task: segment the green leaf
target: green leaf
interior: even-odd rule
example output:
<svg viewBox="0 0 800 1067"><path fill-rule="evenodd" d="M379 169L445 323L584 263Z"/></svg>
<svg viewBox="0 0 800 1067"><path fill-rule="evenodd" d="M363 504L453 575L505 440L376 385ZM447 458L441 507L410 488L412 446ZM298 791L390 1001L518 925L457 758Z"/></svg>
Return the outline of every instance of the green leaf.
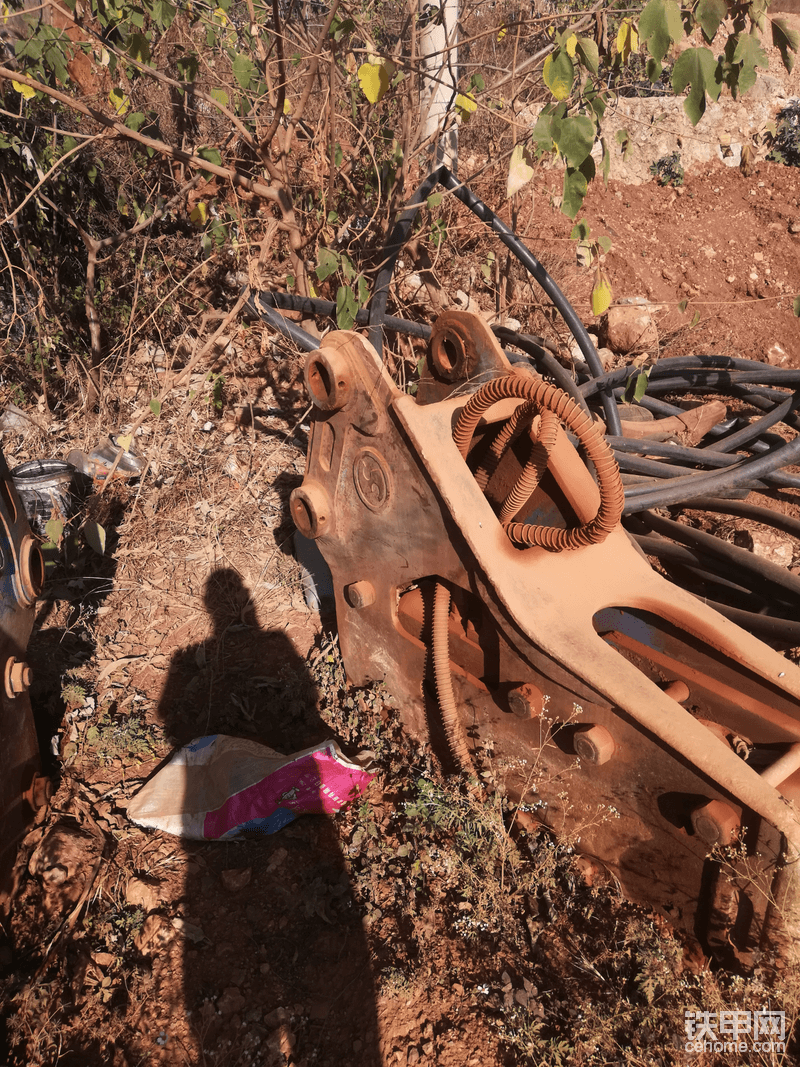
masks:
<svg viewBox="0 0 800 1067"><path fill-rule="evenodd" d="M161 412L161 403L159 399L152 398L149 403L150 410L154 415L159 416Z"/></svg>
<svg viewBox="0 0 800 1067"><path fill-rule="evenodd" d="M104 527L100 524L93 521L87 521L83 527L83 531L86 541L95 552L100 555L104 555L106 544L106 532Z"/></svg>
<svg viewBox="0 0 800 1067"><path fill-rule="evenodd" d="M240 87L244 90L248 90L257 73L255 66L247 56L240 54L236 54L232 64L233 73Z"/></svg>
<svg viewBox="0 0 800 1067"><path fill-rule="evenodd" d="M579 38L576 47L576 54L586 68L593 74L597 75L599 70L599 52L598 47L594 40L590 38Z"/></svg>
<svg viewBox="0 0 800 1067"><path fill-rule="evenodd" d="M789 26L785 20L780 18L774 18L772 22L772 43L780 52L785 69L791 74L794 65L795 54L800 46L800 34Z"/></svg>
<svg viewBox="0 0 800 1067"><path fill-rule="evenodd" d="M722 21L727 17L728 11L727 3L723 0L700 0L694 13L701 27L704 36L707 42L711 43L716 35Z"/></svg>
<svg viewBox="0 0 800 1067"><path fill-rule="evenodd" d="M47 541L56 547L59 546L64 533L65 525L62 520L51 518L45 525L45 534Z"/></svg>
<svg viewBox="0 0 800 1067"><path fill-rule="evenodd" d="M603 254L607 254L612 249L612 242L610 237L606 235L602 235L597 238L597 244Z"/></svg>
<svg viewBox="0 0 800 1067"><path fill-rule="evenodd" d="M507 185L506 198L512 197L524 187L532 179L534 171L533 163L528 146L521 144L517 144L512 151Z"/></svg>
<svg viewBox="0 0 800 1067"><path fill-rule="evenodd" d="M652 367L647 367L637 370L629 377L625 387L624 398L627 403L639 403L645 395Z"/></svg>
<svg viewBox="0 0 800 1067"><path fill-rule="evenodd" d="M570 240L588 241L591 231L589 225L584 218L575 223L570 233Z"/></svg>
<svg viewBox="0 0 800 1067"><path fill-rule="evenodd" d="M722 84L718 77L718 62L708 48L693 48L685 50L674 63L672 80L674 92L680 95L690 84L691 90L684 103L684 110L693 125L697 125L705 112L706 104L705 98L706 92L713 101L718 99Z"/></svg>
<svg viewBox="0 0 800 1067"><path fill-rule="evenodd" d="M440 191L430 195L427 199L427 205L429 209L433 210L441 205L444 193Z"/></svg>
<svg viewBox="0 0 800 1067"><path fill-rule="evenodd" d="M690 323L688 328L692 329L699 323L701 315L699 310L696 310Z"/></svg>
<svg viewBox="0 0 800 1067"><path fill-rule="evenodd" d="M128 53L133 59L143 63L148 63L151 55L149 42L146 36L140 33L133 33L128 40Z"/></svg>
<svg viewBox="0 0 800 1067"><path fill-rule="evenodd" d="M586 115L577 115L555 121L552 125L552 136L560 152L570 167L577 168L589 156L596 137L596 126Z"/></svg>
<svg viewBox="0 0 800 1067"><path fill-rule="evenodd" d="M546 58L543 68L543 78L552 95L558 100L566 100L570 95L574 79L574 67L572 61L565 49L559 48Z"/></svg>
<svg viewBox="0 0 800 1067"><path fill-rule="evenodd" d="M532 131L531 136L537 147L537 154L553 151L555 146L553 138L552 127L555 117L552 113L542 110Z"/></svg>
<svg viewBox="0 0 800 1067"><path fill-rule="evenodd" d="M177 66L179 73L184 81L189 82L194 82L197 77L199 70L199 64L198 57L193 54L182 56L177 62Z"/></svg>
<svg viewBox="0 0 800 1067"><path fill-rule="evenodd" d="M683 38L683 27L678 3L674 0L649 0L639 20L639 34L642 42L647 44L648 50L654 61L652 71L659 69L651 81L657 80L664 59L673 43ZM711 0L724 4L725 0Z"/></svg>
<svg viewBox="0 0 800 1067"><path fill-rule="evenodd" d="M594 177L595 167L593 159L589 155L578 168L567 167L564 175L561 210L567 216L574 219L581 207L588 188L588 182Z"/></svg>
<svg viewBox="0 0 800 1067"><path fill-rule="evenodd" d="M342 272L346 282L349 283L355 279L357 272L352 261L346 252L343 251L340 255L340 264Z"/></svg>
<svg viewBox="0 0 800 1067"><path fill-rule="evenodd" d="M363 274L358 276L357 289L357 297L359 306L362 307L366 305L370 296L369 283Z"/></svg>
<svg viewBox="0 0 800 1067"><path fill-rule="evenodd" d="M738 36L736 47L733 56L733 62L740 64L740 71L738 81L738 88L741 93L747 93L757 81L756 66L764 68L768 67L768 58L762 48L759 40L752 35L743 33Z"/></svg>
<svg viewBox="0 0 800 1067"><path fill-rule="evenodd" d="M353 292L350 286L340 286L337 291L336 302L336 313L337 325L340 330L350 330L355 322L358 306Z"/></svg>
<svg viewBox="0 0 800 1067"><path fill-rule="evenodd" d="M600 316L607 310L612 301L612 291L610 283L604 271L598 269L595 275L595 280L591 295L591 301L592 311L595 316Z"/></svg>
<svg viewBox="0 0 800 1067"><path fill-rule="evenodd" d="M794 298L793 305L793 312L796 317L800 317L800 294Z"/></svg>
<svg viewBox="0 0 800 1067"><path fill-rule="evenodd" d="M751 21L759 30L763 34L766 30L766 16L769 0L751 0L747 10L747 14Z"/></svg>
<svg viewBox="0 0 800 1067"><path fill-rule="evenodd" d="M315 268L315 273L319 281L324 281L336 271L339 269L339 258L337 254L328 249L323 247L319 252L318 262Z"/></svg>
<svg viewBox="0 0 800 1067"><path fill-rule="evenodd" d="M229 107L230 101L228 93L218 88L210 88L210 96L224 107Z"/></svg>
<svg viewBox="0 0 800 1067"><path fill-rule="evenodd" d="M678 309L681 314L685 313L689 303L688 299L684 299L678 303Z"/></svg>
<svg viewBox="0 0 800 1067"><path fill-rule="evenodd" d="M197 150L198 157L217 166L222 166L222 159L220 151L218 149L205 146L198 149Z"/></svg>
<svg viewBox="0 0 800 1067"><path fill-rule="evenodd" d="M139 130L146 120L145 114L140 112L132 112L125 118L125 126L135 131Z"/></svg>

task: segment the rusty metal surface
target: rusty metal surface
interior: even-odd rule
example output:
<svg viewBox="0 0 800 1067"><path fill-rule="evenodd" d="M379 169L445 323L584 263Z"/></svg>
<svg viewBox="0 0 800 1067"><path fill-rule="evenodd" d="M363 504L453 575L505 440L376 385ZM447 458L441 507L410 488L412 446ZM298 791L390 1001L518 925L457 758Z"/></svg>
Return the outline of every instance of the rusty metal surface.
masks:
<svg viewBox="0 0 800 1067"><path fill-rule="evenodd" d="M586 855L599 858L630 898L659 907L675 922L694 932L709 951L734 952L745 964L792 942L770 901L779 885L785 902L796 902L796 858L800 851L798 743L800 739L800 670L774 651L653 571L619 524L597 543L559 551L513 544L497 516L529 460L531 438L513 435L483 491L476 477L500 428L524 400L505 399L482 413L465 462L454 441L454 426L475 387L514 375L495 340L476 317L449 311L434 327L422 399L402 394L392 383L373 349L357 333L333 333L307 361L306 380L315 406L305 482L292 496L291 511L302 534L316 538L333 576L341 647L348 676L356 686L382 680L400 704L407 729L445 750L453 729L441 723L429 648L437 586L449 591L446 650L458 717L476 769L487 768L508 794ZM564 431L559 431L545 473L513 523L539 523L567 531L591 524L601 503L598 487ZM744 851L723 869L709 851L736 838Z"/></svg>
<svg viewBox="0 0 800 1067"><path fill-rule="evenodd" d="M38 546L31 533L4 459L0 451L0 669L3 681L0 685L0 787L0 910L5 906L10 887L10 875L18 841L32 821L36 808L47 800L47 782L39 776L40 761L38 743L28 693L30 671L25 662L25 654L34 619L34 604L44 578L42 558Z"/></svg>

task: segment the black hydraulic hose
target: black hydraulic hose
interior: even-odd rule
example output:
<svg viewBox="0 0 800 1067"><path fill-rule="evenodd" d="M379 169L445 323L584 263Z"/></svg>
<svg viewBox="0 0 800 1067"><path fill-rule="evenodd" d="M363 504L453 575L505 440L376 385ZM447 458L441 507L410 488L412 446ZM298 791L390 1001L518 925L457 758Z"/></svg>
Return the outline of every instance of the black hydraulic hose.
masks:
<svg viewBox="0 0 800 1067"><path fill-rule="evenodd" d="M689 358L676 357L666 359L652 367L648 382L648 393L652 393L655 386L665 391L672 389L690 389L702 386L723 392L731 385L763 385L776 384L791 388L800 387L800 371L773 367L755 363L746 370L712 366L701 363L686 367L680 366ZM630 367L626 366L603 374L584 383L579 387L585 397L589 398L601 390L620 386L624 387L632 372Z"/></svg>
<svg viewBox="0 0 800 1067"><path fill-rule="evenodd" d="M629 456L659 456L669 460L700 464L707 467L735 469L745 459L702 449L649 440L618 438L607 436L606 440L614 452L621 469L633 472L652 475L660 479L672 477L686 469L674 465L647 460L632 460ZM764 473L760 478L744 483L756 488L760 486L777 488L800 487L800 477L782 471L778 473ZM786 442L779 438L781 447Z"/></svg>
<svg viewBox="0 0 800 1067"><path fill-rule="evenodd" d="M754 441L765 431L777 423L783 421L793 412L800 402L800 391L796 391L785 399L782 403L774 405L772 409L755 422L739 430L720 440L714 440L713 445L705 446L719 452L732 452L744 447Z"/></svg>
<svg viewBox="0 0 800 1067"><path fill-rule="evenodd" d="M244 309L249 310L268 323L277 331L294 342L302 350L308 352L316 351L319 347L319 339L313 336L286 318L273 308L259 302L257 302L252 294Z"/></svg>
<svg viewBox="0 0 800 1067"><path fill-rule="evenodd" d="M681 568L704 582L712 584L750 603L754 601L761 605L766 605L764 595L729 578L730 568L726 562L706 556L696 549L677 544L663 537L633 534L634 540L646 555L655 557L666 564ZM791 606L783 602L787 608ZM774 596L771 601L776 602Z"/></svg>
<svg viewBox="0 0 800 1067"><path fill-rule="evenodd" d="M691 475L696 473L692 468L645 457L640 455L633 454L615 447L612 442L619 439L611 438L605 438L611 446L620 469L633 473L647 475L659 479L670 479L682 475ZM648 454L652 454L648 449Z"/></svg>
<svg viewBox="0 0 800 1067"><path fill-rule="evenodd" d="M523 243L499 218L492 210L465 186L461 183L443 166L438 173L441 184L446 188L499 236L500 240L516 257L537 282L556 307L576 341L595 379L603 374L602 364L590 337L583 323L556 283L543 266ZM601 400L607 425L611 432L617 434L621 433L619 419L614 398L601 387Z"/></svg>
<svg viewBox="0 0 800 1067"><path fill-rule="evenodd" d="M503 327L494 327L493 331L500 341L505 344L512 344L531 356L540 372L551 377L562 390L568 393L586 413L590 414L588 405L569 372L548 352L543 349L536 341L526 335L520 334Z"/></svg>
<svg viewBox="0 0 800 1067"><path fill-rule="evenodd" d="M705 603L737 625L781 650L797 647L800 642L800 623L768 615L763 615L723 604L716 601L706 600Z"/></svg>
<svg viewBox="0 0 800 1067"><path fill-rule="evenodd" d="M662 486L651 488L639 486L627 490L623 515L648 509L691 500L695 497L722 492L731 488L735 488L797 462L800 457L800 436L782 447L772 449L762 456L748 458L724 470L699 473L671 479Z"/></svg>
<svg viewBox="0 0 800 1067"><path fill-rule="evenodd" d="M800 520L764 507L744 501L731 501L708 496L696 498L692 502L692 507L700 510L726 514L747 518L760 523L774 527L800 540Z"/></svg>
<svg viewBox="0 0 800 1067"><path fill-rule="evenodd" d="M757 577L780 597L790 593L793 598L800 599L800 578L792 574L783 567L760 558L745 550L732 545L704 532L662 517L652 512L647 512L638 516L649 528L682 544L698 549L708 555L714 556Z"/></svg>
<svg viewBox="0 0 800 1067"><path fill-rule="evenodd" d="M315 298L310 298L288 293L263 291L256 294L261 305L283 310L297 311L308 316L318 316L335 317L336 309L336 302ZM431 334L431 327L425 324L385 315L383 322L385 328L427 340ZM356 314L356 323L361 324L369 324L369 311L362 308Z"/></svg>
<svg viewBox="0 0 800 1067"><path fill-rule="evenodd" d="M383 328L388 300L390 283L393 276L396 263L402 249L410 236L414 220L419 210L441 178L442 172L450 173L442 166L427 176L412 195L409 205L402 213L395 224L375 278L373 294L370 301L368 317L369 327L368 339L380 356L382 354L383 340Z"/></svg>

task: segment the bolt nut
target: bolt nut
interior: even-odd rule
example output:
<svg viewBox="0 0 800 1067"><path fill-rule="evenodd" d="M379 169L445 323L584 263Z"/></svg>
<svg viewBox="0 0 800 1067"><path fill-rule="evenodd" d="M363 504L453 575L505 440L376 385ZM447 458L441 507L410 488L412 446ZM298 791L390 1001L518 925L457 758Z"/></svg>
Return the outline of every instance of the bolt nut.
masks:
<svg viewBox="0 0 800 1067"><path fill-rule="evenodd" d="M333 524L332 503L328 493L324 486L318 482L307 479L302 485L293 491L290 497L290 512L297 528L306 538L315 539L332 532Z"/></svg>
<svg viewBox="0 0 800 1067"><path fill-rule="evenodd" d="M677 702L682 704L689 700L690 696L690 691L686 683L680 680L677 680L670 683L663 691L667 695Z"/></svg>
<svg viewBox="0 0 800 1067"><path fill-rule="evenodd" d="M741 822L740 817L731 806L722 801L714 800L700 805L691 813L691 823L695 834L709 846L715 845L728 846L737 838L741 828Z"/></svg>
<svg viewBox="0 0 800 1067"><path fill-rule="evenodd" d="M354 608L358 609L362 609L371 605L375 602L376 594L373 585L368 581L358 581L347 586L345 592L348 603Z"/></svg>
<svg viewBox="0 0 800 1067"><path fill-rule="evenodd" d="M29 800L34 810L37 811L48 803L53 793L53 785L52 781L49 777L37 774L34 778L33 782L29 791Z"/></svg>
<svg viewBox="0 0 800 1067"><path fill-rule="evenodd" d="M541 715L543 709L544 699L541 690L530 683L526 683L510 691L508 695L508 701L511 712L516 716L523 719L529 719Z"/></svg>
<svg viewBox="0 0 800 1067"><path fill-rule="evenodd" d="M25 663L12 658L7 661L5 669L5 690L8 697L12 699L28 690L31 684L32 674L30 667Z"/></svg>
<svg viewBox="0 0 800 1067"><path fill-rule="evenodd" d="M616 751L616 744L610 733L604 726L594 724L579 727L575 732L573 744L575 754L581 759L598 766L605 764L613 757Z"/></svg>

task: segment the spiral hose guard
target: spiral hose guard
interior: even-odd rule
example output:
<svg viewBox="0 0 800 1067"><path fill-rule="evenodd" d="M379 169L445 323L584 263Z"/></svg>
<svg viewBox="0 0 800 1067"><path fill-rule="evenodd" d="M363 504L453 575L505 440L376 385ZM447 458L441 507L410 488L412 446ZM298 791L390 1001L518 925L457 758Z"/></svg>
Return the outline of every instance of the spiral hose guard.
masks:
<svg viewBox="0 0 800 1067"><path fill-rule="evenodd" d="M504 399L519 399L532 402L543 412L552 412L578 439L595 468L601 500L597 513L589 522L569 530L505 521L503 527L511 540L520 545L537 546L556 551L574 549L602 542L620 522L624 501L624 492L618 465L599 428L571 397L557 387L544 381L509 375L486 382L469 400L460 413L453 432L453 439L462 457L466 459L475 430L482 415L495 403Z"/></svg>

